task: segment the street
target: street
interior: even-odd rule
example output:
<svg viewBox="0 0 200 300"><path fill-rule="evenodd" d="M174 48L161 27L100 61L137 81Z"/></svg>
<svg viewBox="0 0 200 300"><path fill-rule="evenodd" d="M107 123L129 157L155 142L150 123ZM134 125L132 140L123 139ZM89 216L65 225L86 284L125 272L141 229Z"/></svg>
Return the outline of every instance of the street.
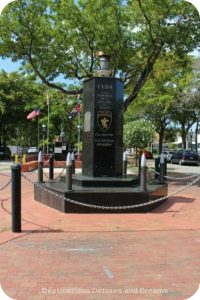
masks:
<svg viewBox="0 0 200 300"><path fill-rule="evenodd" d="M183 174L183 173L187 175L188 174L200 174L200 166L186 165L182 165L167 163L167 172L172 173L179 173ZM13 161L6 161L0 160L0 171L4 170L5 171L9 171L12 165L13 165ZM155 160L153 159L148 159L147 162L147 166L150 168L154 168L155 166ZM60 172L62 168L56 168L56 172L59 173L59 170ZM129 163L128 167L131 168L131 166ZM47 171L47 168L44 169Z"/></svg>

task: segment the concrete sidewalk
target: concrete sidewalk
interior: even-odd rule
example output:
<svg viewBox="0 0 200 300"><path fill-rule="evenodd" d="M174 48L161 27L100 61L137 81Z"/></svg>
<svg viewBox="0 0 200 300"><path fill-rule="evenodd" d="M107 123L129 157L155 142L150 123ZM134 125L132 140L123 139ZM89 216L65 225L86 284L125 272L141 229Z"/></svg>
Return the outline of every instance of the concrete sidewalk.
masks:
<svg viewBox="0 0 200 300"><path fill-rule="evenodd" d="M11 225L11 189L9 185L1 191L0 200L0 284L7 295L16 300L51 299L145 299L174 299L183 300L192 296L198 288L200 281L200 207L199 184L191 187L176 196L172 197L162 206L147 214L63 214L47 207L33 200L33 184L22 177L22 233L12 233L10 229ZM180 182L169 183L169 194L181 187ZM9 177L0 175L0 187L8 182ZM36 178L36 173L26 174L33 182Z"/></svg>

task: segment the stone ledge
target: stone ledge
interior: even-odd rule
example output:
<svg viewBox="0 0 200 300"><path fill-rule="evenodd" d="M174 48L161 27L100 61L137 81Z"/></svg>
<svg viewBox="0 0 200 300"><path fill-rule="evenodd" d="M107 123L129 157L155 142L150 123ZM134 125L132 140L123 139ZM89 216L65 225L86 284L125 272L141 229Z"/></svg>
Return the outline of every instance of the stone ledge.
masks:
<svg viewBox="0 0 200 300"><path fill-rule="evenodd" d="M161 185L148 185L148 192L140 192L139 187L131 188L88 188L72 187L75 189L72 191L67 191L64 183L46 182L48 183L35 184L34 189L34 196L35 200L55 209L65 213L142 213L150 211L156 207L162 204L165 200L159 202L154 204L137 208L113 210L107 209L99 209L87 207L71 203L64 199L64 197L80 202L100 206L128 206L142 203L146 203L152 200L155 200L167 195L168 189L167 184ZM60 194L63 198L58 197Z"/></svg>

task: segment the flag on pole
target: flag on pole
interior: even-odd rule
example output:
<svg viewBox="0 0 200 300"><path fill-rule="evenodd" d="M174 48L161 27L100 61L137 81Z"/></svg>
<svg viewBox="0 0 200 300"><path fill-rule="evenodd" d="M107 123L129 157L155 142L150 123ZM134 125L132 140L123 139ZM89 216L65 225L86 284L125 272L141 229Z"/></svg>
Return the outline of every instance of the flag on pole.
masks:
<svg viewBox="0 0 200 300"><path fill-rule="evenodd" d="M69 119L73 118L76 113L80 113L81 109L81 108L80 104L77 104L76 107L72 108L74 109L69 113Z"/></svg>
<svg viewBox="0 0 200 300"><path fill-rule="evenodd" d="M50 103L49 94L47 93L46 97L47 96L46 100L46 104L49 105Z"/></svg>
<svg viewBox="0 0 200 300"><path fill-rule="evenodd" d="M35 108L33 112L32 110L32 112L28 114L27 119L29 120L33 118L34 118L40 114L40 109L36 108L36 110Z"/></svg>

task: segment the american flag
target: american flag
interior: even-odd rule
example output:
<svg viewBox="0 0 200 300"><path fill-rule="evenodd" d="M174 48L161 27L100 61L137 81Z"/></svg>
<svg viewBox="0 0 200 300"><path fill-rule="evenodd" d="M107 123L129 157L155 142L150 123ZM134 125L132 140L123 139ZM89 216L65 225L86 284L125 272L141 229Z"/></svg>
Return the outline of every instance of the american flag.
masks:
<svg viewBox="0 0 200 300"><path fill-rule="evenodd" d="M69 113L69 118L71 119L76 113L80 113L81 109L81 108L80 104L77 104L76 107L72 108L74 109Z"/></svg>
<svg viewBox="0 0 200 300"><path fill-rule="evenodd" d="M29 120L39 115L40 114L40 110L41 109L38 108L34 109L34 111L32 111L32 112L28 114L27 119Z"/></svg>

